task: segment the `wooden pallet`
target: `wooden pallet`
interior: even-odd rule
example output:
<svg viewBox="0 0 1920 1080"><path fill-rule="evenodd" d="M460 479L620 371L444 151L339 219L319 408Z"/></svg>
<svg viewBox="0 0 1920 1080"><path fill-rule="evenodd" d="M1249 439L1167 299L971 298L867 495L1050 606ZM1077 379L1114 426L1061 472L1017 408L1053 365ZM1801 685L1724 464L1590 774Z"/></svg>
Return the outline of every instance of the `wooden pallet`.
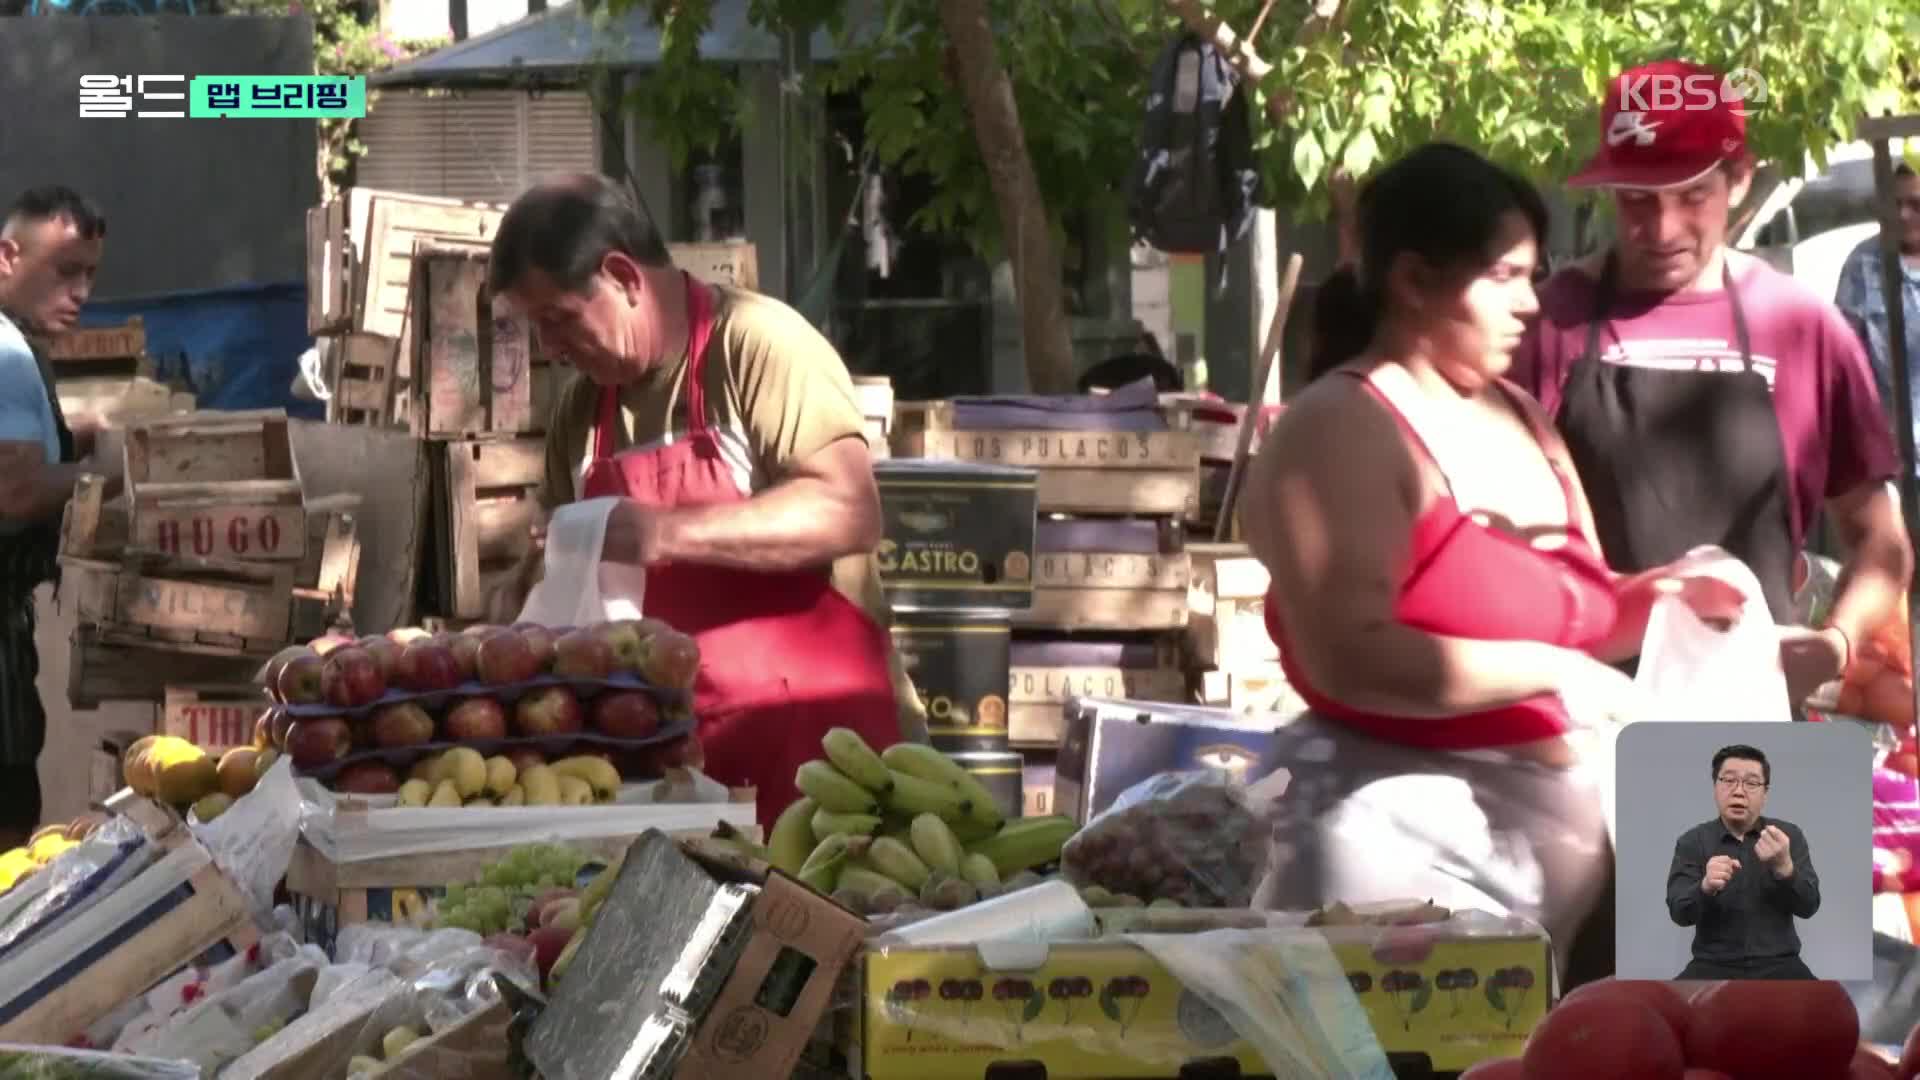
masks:
<svg viewBox="0 0 1920 1080"><path fill-rule="evenodd" d="M539 438L495 439L452 440L436 446L434 517L435 549L440 553L437 586L440 614L453 619L480 619L486 617L487 600L531 547L530 529L544 516L537 496L545 474L545 442Z"/></svg>
<svg viewBox="0 0 1920 1080"><path fill-rule="evenodd" d="M897 403L891 452L900 457L937 458L1032 468L1038 472L1039 510L1044 513L1162 515L1181 516L1197 510L1202 437L1188 427L1190 416L1181 410L1167 411L1170 430L1148 432L1039 430L966 430L955 428L953 403L938 401Z"/></svg>

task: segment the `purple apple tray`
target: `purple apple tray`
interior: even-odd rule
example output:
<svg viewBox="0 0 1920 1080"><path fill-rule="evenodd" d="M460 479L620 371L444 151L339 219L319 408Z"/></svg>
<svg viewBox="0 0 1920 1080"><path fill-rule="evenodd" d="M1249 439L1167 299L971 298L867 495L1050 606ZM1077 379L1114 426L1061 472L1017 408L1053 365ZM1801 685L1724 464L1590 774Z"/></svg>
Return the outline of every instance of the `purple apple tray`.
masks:
<svg viewBox="0 0 1920 1080"><path fill-rule="evenodd" d="M474 697L490 697L509 705L534 690L556 685L571 687L584 703L607 690L640 690L649 693L663 707L688 704L688 692L657 687L630 675L617 675L602 679L585 679L543 675L521 683L494 685L469 682L449 690L419 692L392 689L371 703L351 708L344 708L324 703L279 706L296 719L332 716L363 717L385 706L408 702L418 703L430 712L437 711L451 702Z"/></svg>
<svg viewBox="0 0 1920 1080"><path fill-rule="evenodd" d="M517 749L531 749L539 752L551 761L575 754L603 751L612 752L633 751L673 742L695 731L695 721L688 717L671 723L664 723L653 735L642 738L622 738L587 731L549 736L467 740L458 742L438 741L399 748L374 748L356 749L343 758L317 767L295 769L298 775L329 784L346 768L359 763L378 762L402 772L421 759L461 746L468 747L487 757Z"/></svg>

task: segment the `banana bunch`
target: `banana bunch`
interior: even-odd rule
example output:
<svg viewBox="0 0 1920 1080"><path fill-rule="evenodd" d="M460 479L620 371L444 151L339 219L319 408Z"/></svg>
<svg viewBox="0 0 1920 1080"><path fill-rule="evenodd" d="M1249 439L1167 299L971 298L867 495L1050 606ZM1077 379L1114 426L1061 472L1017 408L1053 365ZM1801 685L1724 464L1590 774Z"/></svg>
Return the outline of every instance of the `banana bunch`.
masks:
<svg viewBox="0 0 1920 1080"><path fill-rule="evenodd" d="M771 865L856 911L880 915L912 902L948 911L998 893L1008 879L1056 861L1077 824L1062 816L1007 821L987 788L946 755L924 744L900 743L876 754L856 731L836 727L822 738L823 759L809 762L797 770L795 782L803 796L783 811L770 831L766 847Z"/></svg>
<svg viewBox="0 0 1920 1080"><path fill-rule="evenodd" d="M520 770L505 756L484 757L471 747L455 747L416 765L413 776L399 787L399 807L454 808L480 806L583 806L615 801L622 779L613 765L603 758L586 754Z"/></svg>
<svg viewBox="0 0 1920 1080"><path fill-rule="evenodd" d="M103 824L106 819L98 814L86 814L68 824L44 825L33 832L25 846L12 849L0 854L0 895L50 864L61 854L77 846Z"/></svg>

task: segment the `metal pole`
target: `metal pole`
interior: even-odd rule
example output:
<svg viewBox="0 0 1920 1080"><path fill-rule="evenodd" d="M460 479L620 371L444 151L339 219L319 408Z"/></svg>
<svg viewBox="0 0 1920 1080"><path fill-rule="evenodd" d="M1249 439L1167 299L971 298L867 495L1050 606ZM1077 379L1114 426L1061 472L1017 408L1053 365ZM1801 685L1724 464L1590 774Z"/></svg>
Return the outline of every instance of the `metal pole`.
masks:
<svg viewBox="0 0 1920 1080"><path fill-rule="evenodd" d="M1901 231L1892 160L1888 140L1883 137L1873 141L1876 202L1880 223L1881 272L1884 303L1887 311L1889 363L1894 397L1893 407L1902 467L1898 481L1900 505L1910 538L1920 534L1920 484L1916 480L1916 451L1913 428L1912 381L1904 306L1904 272L1900 242ZM1920 575L1914 575L1909 592L1909 615L1920 610ZM1920 637L1909 634L1912 644L1912 670L1920 675ZM1920 679L1916 679L1916 714L1920 717Z"/></svg>

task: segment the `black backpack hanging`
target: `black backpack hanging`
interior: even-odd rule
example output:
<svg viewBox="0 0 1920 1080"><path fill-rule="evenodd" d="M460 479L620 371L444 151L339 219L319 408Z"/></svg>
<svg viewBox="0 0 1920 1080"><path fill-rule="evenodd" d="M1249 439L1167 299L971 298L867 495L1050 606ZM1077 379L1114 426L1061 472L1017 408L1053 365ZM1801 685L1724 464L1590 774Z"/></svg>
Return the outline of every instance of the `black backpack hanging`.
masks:
<svg viewBox="0 0 1920 1080"><path fill-rule="evenodd" d="M1212 44L1189 32L1167 46L1156 61L1146 105L1140 153L1128 187L1129 214L1136 236L1162 252L1188 254L1221 254L1249 231L1257 204L1261 184L1251 144L1247 94L1238 93L1238 74Z"/></svg>

